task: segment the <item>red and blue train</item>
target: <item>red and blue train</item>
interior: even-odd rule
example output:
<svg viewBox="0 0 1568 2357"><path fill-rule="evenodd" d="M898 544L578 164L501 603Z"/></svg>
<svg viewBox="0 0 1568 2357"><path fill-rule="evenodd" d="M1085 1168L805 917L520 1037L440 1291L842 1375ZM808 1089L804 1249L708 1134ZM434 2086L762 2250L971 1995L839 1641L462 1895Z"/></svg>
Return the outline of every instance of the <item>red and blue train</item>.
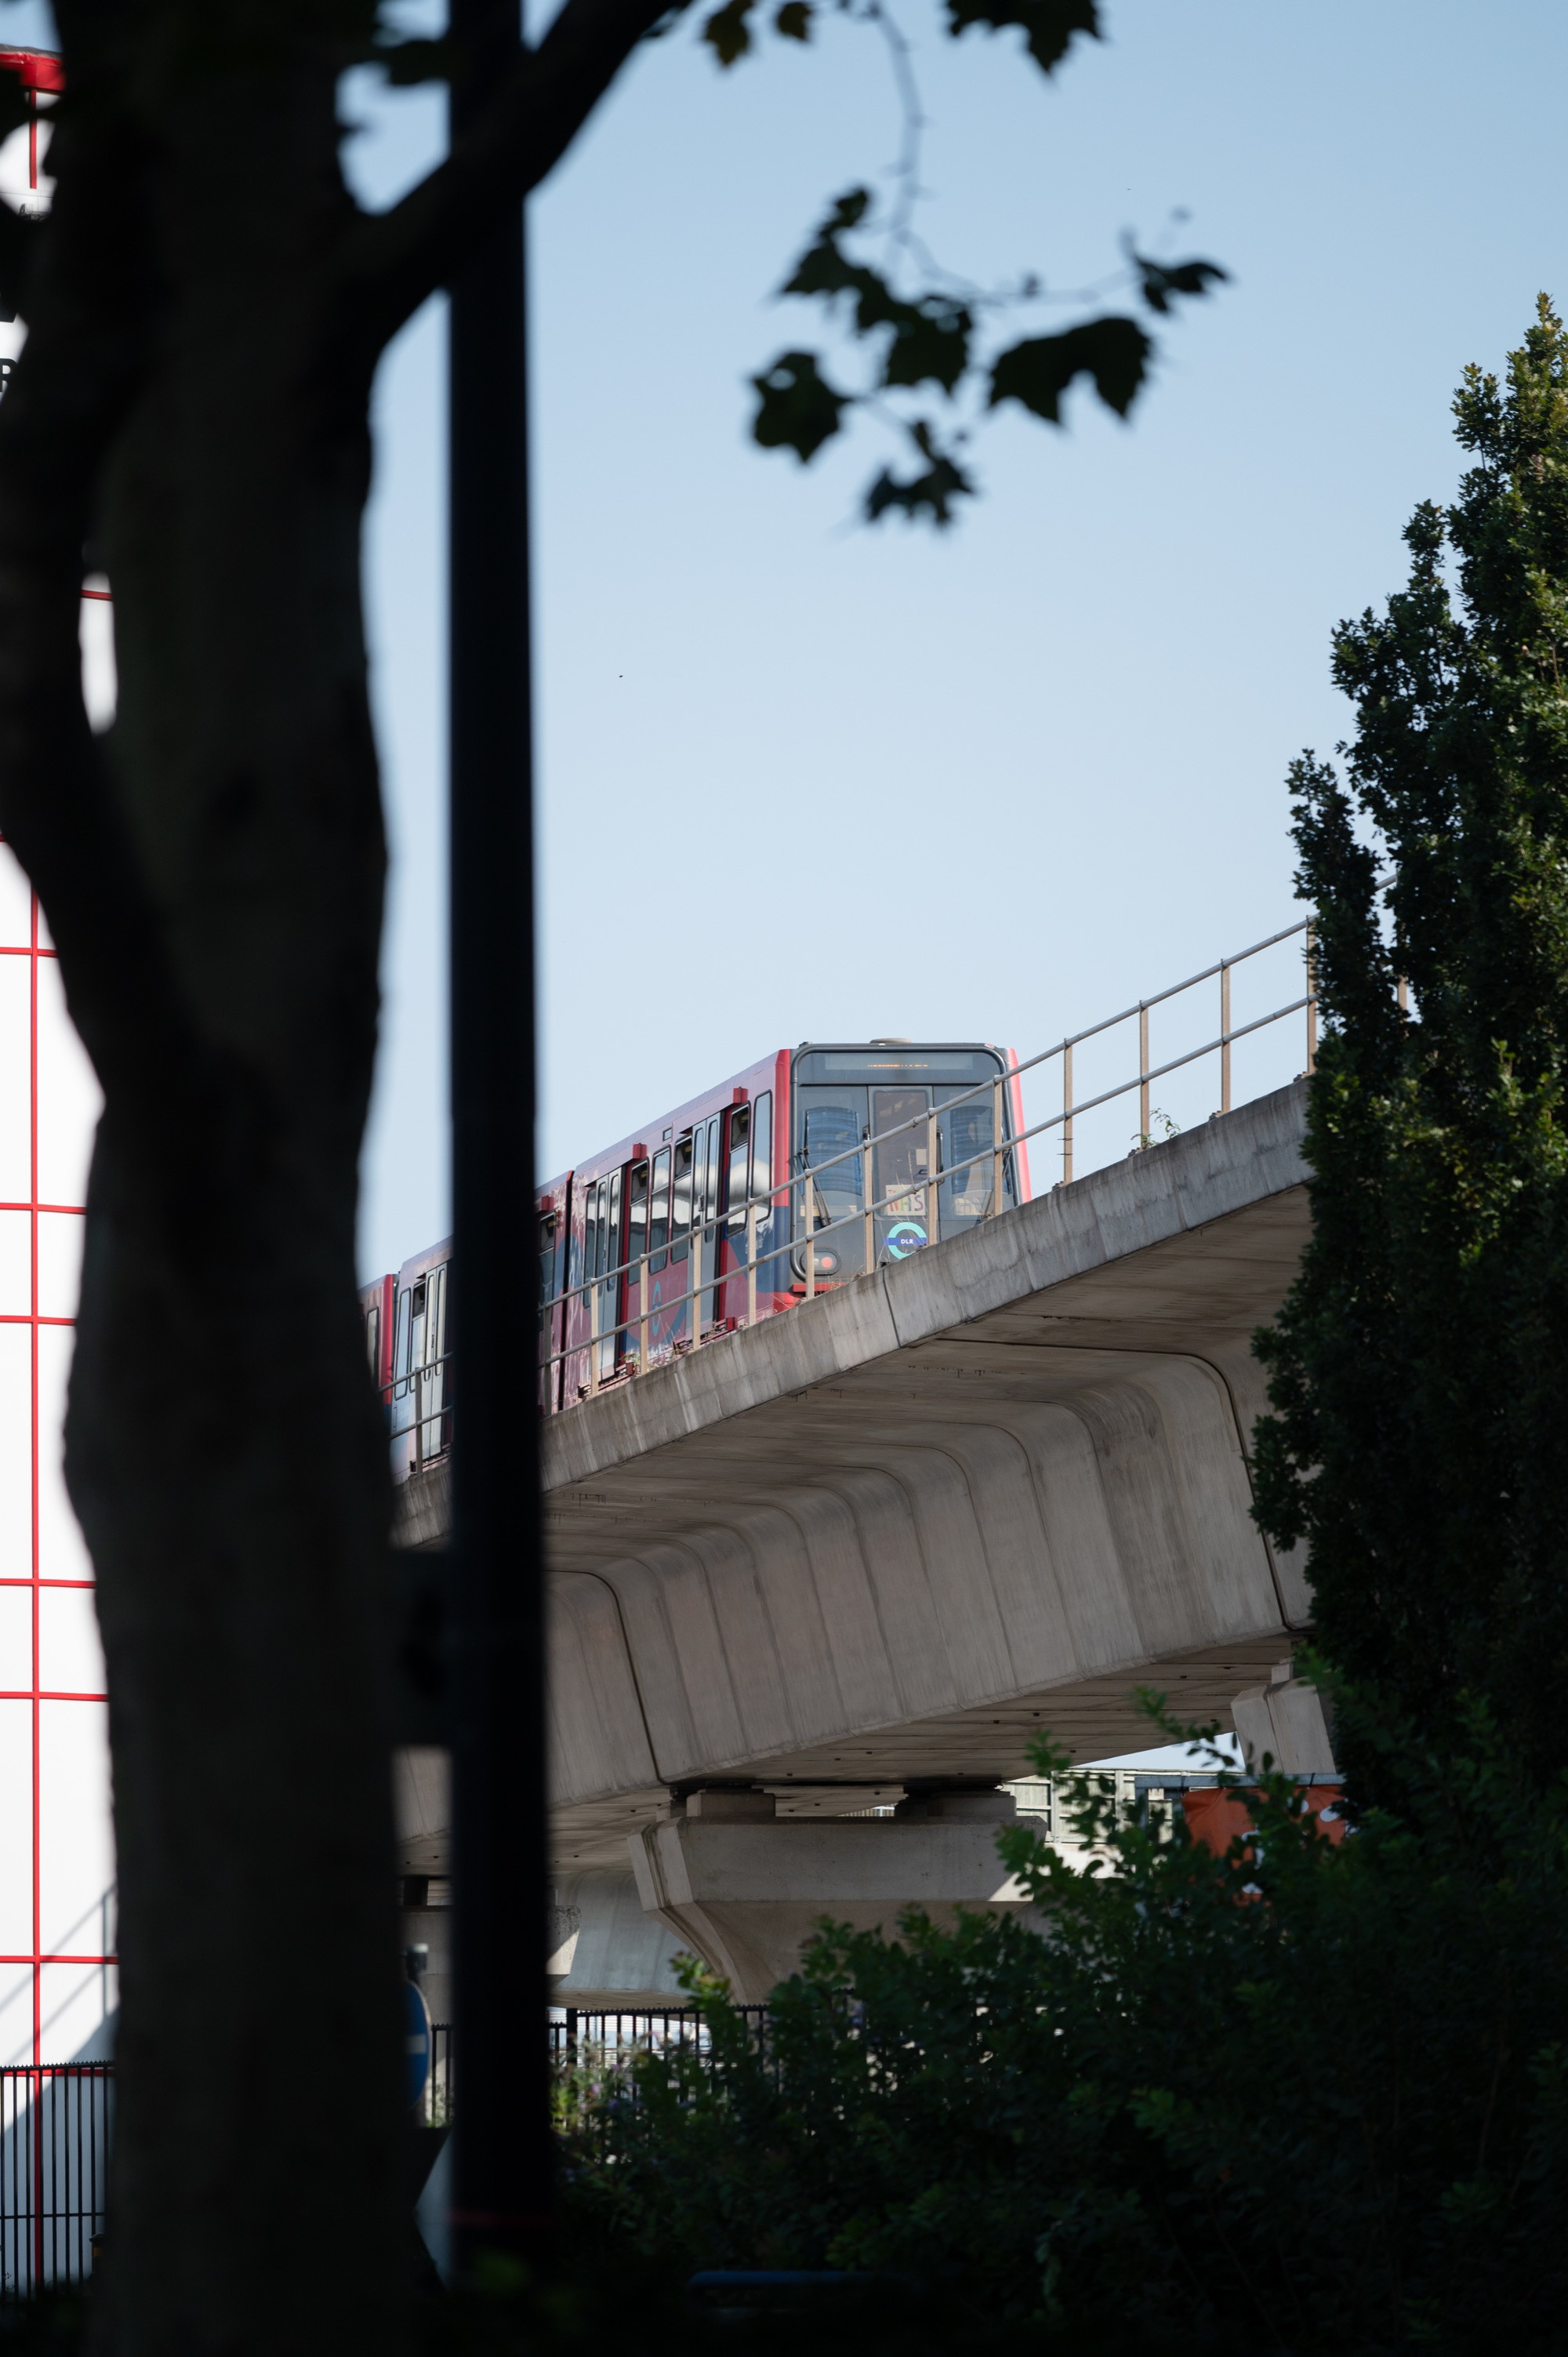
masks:
<svg viewBox="0 0 1568 2357"><path fill-rule="evenodd" d="M904 1258L989 1216L1000 1170L1003 1209L1030 1193L1015 1055L990 1044L876 1040L780 1049L542 1187L537 1197L539 1401L549 1414L745 1322L778 1313L863 1271L869 1243L875 1263ZM445 1455L452 1440L454 1397L448 1242L429 1248L362 1292L370 1361L389 1411L399 1477Z"/></svg>

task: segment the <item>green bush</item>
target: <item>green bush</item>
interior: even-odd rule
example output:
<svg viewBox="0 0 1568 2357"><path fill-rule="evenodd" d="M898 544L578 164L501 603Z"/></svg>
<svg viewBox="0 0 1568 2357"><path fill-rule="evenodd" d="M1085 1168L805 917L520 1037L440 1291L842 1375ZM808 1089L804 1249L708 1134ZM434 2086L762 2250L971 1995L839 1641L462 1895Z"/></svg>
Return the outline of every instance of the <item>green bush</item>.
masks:
<svg viewBox="0 0 1568 2357"><path fill-rule="evenodd" d="M1265 1778L1255 1840L1218 1859L1176 1823L1117 1824L1108 1783L1086 1799L1081 1826L1111 1852L1112 1870L1076 1873L1026 1827L1003 1833L1004 1857L1052 1917L1050 1937L983 1915L947 1933L911 1914L896 1942L825 1926L797 1975L778 1991L761 2051L719 1984L693 1973L713 2052L648 2057L584 2119L569 2144L570 2200L580 2226L674 2265L887 2269L1054 2341L1311 2351L1493 2348L1501 2316L1513 2356L1563 2347L1568 2258L1559 2229L1568 2154L1568 1813L1522 1793L1480 1723L1467 1760L1424 1760L1420 1814L1406 1824L1373 1813L1341 1848L1315 1832L1289 1782Z"/></svg>

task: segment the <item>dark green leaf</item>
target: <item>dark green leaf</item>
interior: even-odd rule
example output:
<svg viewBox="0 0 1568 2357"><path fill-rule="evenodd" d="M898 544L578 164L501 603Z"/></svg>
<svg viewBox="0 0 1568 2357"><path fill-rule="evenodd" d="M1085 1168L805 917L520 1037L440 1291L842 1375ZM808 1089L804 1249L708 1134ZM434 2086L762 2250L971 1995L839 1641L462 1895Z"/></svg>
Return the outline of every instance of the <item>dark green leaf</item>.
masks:
<svg viewBox="0 0 1568 2357"><path fill-rule="evenodd" d="M1134 253L1132 258L1140 274L1144 298L1158 314L1167 314L1172 296L1203 296L1210 284L1228 283L1228 273L1219 265L1198 258L1174 264L1161 264Z"/></svg>
<svg viewBox="0 0 1568 2357"><path fill-rule="evenodd" d="M943 297L927 296L916 304L899 306L893 322L894 334L883 366L884 386L912 386L927 381L937 382L950 394L968 364L972 318L966 308Z"/></svg>
<svg viewBox="0 0 1568 2357"><path fill-rule="evenodd" d="M752 35L747 19L755 0L726 0L726 4L709 17L703 26L702 37L714 49L721 66L727 68L749 51L752 46Z"/></svg>
<svg viewBox="0 0 1568 2357"><path fill-rule="evenodd" d="M1145 376L1153 345L1143 328L1128 317L1110 316L1079 325L1055 336L1026 339L998 356L992 371L990 406L1014 398L1038 417L1060 425L1060 396L1079 374L1090 375L1101 401L1124 418Z"/></svg>
<svg viewBox="0 0 1568 2357"><path fill-rule="evenodd" d="M947 527L953 521L951 502L958 497L974 495L974 485L951 457L936 445L928 424L918 420L909 431L926 464L922 471L901 479L886 468L868 489L865 504L865 520L874 522L895 509L912 521L924 511L938 528Z"/></svg>
<svg viewBox="0 0 1568 2357"><path fill-rule="evenodd" d="M802 350L781 353L769 367L751 380L760 400L752 428L754 440L765 448L786 447L793 449L803 463L808 462L825 441L840 431L842 411L852 398L839 393L820 376L816 355Z"/></svg>
<svg viewBox="0 0 1568 2357"><path fill-rule="evenodd" d="M881 274L845 256L838 242L840 235L860 224L871 203L870 192L863 188L848 191L837 200L818 232L816 241L800 257L792 274L782 289L783 294L832 299L842 294L853 296L856 332L862 333L895 319L902 307Z"/></svg>
<svg viewBox="0 0 1568 2357"><path fill-rule="evenodd" d="M780 36L804 43L810 39L810 27L813 10L811 0L784 0L775 17L775 29Z"/></svg>
<svg viewBox="0 0 1568 2357"><path fill-rule="evenodd" d="M955 37L976 23L996 30L1016 25L1026 29L1027 48L1046 72L1049 73L1064 57L1075 35L1101 38L1096 0L948 0L949 30Z"/></svg>

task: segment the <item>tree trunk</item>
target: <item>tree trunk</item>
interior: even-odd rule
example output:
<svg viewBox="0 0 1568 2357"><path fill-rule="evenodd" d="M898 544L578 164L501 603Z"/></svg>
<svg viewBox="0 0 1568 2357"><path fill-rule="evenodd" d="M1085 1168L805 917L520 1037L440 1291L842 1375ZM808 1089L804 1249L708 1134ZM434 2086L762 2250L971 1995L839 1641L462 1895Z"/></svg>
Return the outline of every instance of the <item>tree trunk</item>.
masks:
<svg viewBox="0 0 1568 2357"><path fill-rule="evenodd" d="M365 1361L353 1264L357 1168L373 1064L383 849L358 579L371 373L381 346L555 162L665 0L568 0L437 170L383 217L359 216L338 167L337 77L371 37L369 2L57 0L67 88L48 162L58 190L47 227L31 231L0 206L0 293L28 322L28 345L0 411L0 823L47 911L70 1010L103 1088L67 1428L67 1481L93 1557L107 1665L120 1887L121 2026L109 2246L93 2320L95 2346L118 2357L333 2357L405 2345L411 2254L380 1585L391 1512L387 1448ZM77 627L86 556L111 574L121 694L115 726L95 744L82 711Z"/></svg>
<svg viewBox="0 0 1568 2357"><path fill-rule="evenodd" d="M245 56L111 126L113 59L87 50L59 137L61 261L30 311L32 343L0 445L0 620L11 628L13 709L65 661L63 587L85 515L113 589L121 707L102 749L75 738L64 781L115 856L117 888L83 889L37 774L48 758L12 718L3 823L33 873L55 931L69 1001L106 1091L90 1189L85 1268L67 1427L67 1480L94 1561L108 1672L124 1965L112 2218L96 2344L121 2352L395 2351L405 2338L407 2230L388 1744L377 1618L390 1505L385 1447L365 1363L354 1265L357 1168L373 1062L383 849L360 605L360 529L369 475L368 366L323 379L318 257L349 215L337 165L332 60L267 72ZM100 290L118 348L84 350L81 286L128 245L127 217L139 240L131 296ZM77 474L27 472L65 413L80 425Z"/></svg>

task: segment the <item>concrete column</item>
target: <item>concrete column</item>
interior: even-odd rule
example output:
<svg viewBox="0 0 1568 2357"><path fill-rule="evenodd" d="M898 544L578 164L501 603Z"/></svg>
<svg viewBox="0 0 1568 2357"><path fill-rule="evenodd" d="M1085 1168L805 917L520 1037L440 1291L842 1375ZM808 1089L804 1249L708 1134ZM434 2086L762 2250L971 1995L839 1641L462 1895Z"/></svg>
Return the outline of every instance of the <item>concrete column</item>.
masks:
<svg viewBox="0 0 1568 2357"><path fill-rule="evenodd" d="M1288 1775L1337 1773L1323 1699L1316 1688L1293 1675L1293 1664L1288 1661L1276 1664L1269 1684L1237 1695L1232 1706L1233 1720L1250 1770L1261 1770L1265 1753L1272 1755L1274 1768Z"/></svg>
<svg viewBox="0 0 1568 2357"><path fill-rule="evenodd" d="M902 1910L918 1905L937 1923L951 1927L960 1907L1018 1916L1037 1925L1041 1920L996 1857L995 1833L1016 1814L1015 1796L994 1788L913 1792L889 1818L778 1819L772 1795L762 1792L703 1791L672 1801L666 1813L628 1841L642 1907L728 1981L738 2001L759 2003L798 1966L801 1948L824 1917L894 1937Z"/></svg>

